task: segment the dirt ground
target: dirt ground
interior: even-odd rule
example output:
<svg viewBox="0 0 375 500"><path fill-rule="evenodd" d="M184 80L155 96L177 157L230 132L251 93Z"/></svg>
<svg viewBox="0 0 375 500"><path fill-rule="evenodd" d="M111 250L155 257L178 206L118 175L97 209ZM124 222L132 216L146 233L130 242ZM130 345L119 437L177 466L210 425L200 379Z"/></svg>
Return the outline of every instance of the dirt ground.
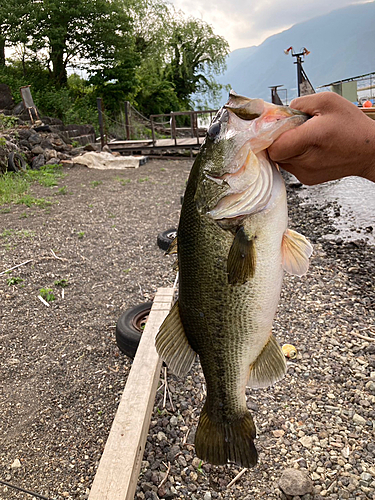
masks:
<svg viewBox="0 0 375 500"><path fill-rule="evenodd" d="M178 224L180 201L192 161L164 161L154 160L137 169L111 171L91 170L81 166L65 170L65 176L56 188L33 187L33 196L51 200L52 204L46 208L18 206L2 207L0 237L0 272L28 260L33 261L0 278L1 324L0 365L0 478L46 496L61 498L83 498L90 487L97 463L101 455L131 363L118 349L115 342L115 325L121 312L134 305L150 300L159 286L171 286L175 277L171 267L172 262L156 244L158 233ZM38 298L41 288L51 288L56 298L47 308ZM31 498L0 486L0 499ZM9 277L22 278L18 285L7 285ZM69 283L64 289L54 283L65 279ZM20 462L21 468L10 468L17 458ZM65 185L67 194L56 194Z"/></svg>
<svg viewBox="0 0 375 500"><path fill-rule="evenodd" d="M32 261L7 274L0 275L0 480L57 500L87 498L132 361L118 351L115 340L115 325L122 311L153 298L158 287L172 285L174 281L173 258L165 256L156 243L157 234L177 225L182 194L192 161L188 159L150 161L138 169L111 171L90 170L84 167L64 168L65 175L54 189L34 185L32 195L52 201L48 207L16 205L0 208L0 272L26 261ZM290 467L304 470L314 482L314 492L302 498L360 499L375 498L374 440L375 414L374 284L375 258L373 248L364 243L325 242L323 235L335 231L325 211L300 203L295 191L289 190L291 226L305 234L315 245L310 273L304 278L286 277L275 327L278 340L298 345L298 359L290 364L287 377L273 388L249 394L248 406L256 418L259 434L257 444L261 459L258 468L248 471L229 489L228 484L239 471L235 466L215 467L197 462L192 444L194 431L202 404L203 380L198 363L184 382L170 376L171 404L162 409L158 394L140 478L136 498L169 499L264 499L284 498L277 484L284 469ZM5 500L27 499L31 496L0 483L0 499ZM56 299L48 307L37 298L42 288L51 288ZM23 279L17 284L9 284L10 277ZM171 466L167 480L163 482L168 462Z"/></svg>

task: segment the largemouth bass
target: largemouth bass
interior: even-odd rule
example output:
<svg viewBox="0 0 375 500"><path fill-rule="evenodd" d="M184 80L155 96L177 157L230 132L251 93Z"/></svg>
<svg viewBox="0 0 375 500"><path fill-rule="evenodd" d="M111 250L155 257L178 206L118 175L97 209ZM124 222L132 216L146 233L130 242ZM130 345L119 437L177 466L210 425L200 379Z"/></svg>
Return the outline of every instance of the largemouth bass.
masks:
<svg viewBox="0 0 375 500"><path fill-rule="evenodd" d="M257 452L253 442L256 435L255 425L246 405L246 387L259 388L269 386L283 377L286 369L285 359L280 347L272 334L272 324L279 300L284 270L296 275L305 275L313 248L303 236L287 228L288 221L285 185L277 167L271 161L266 150L281 133L304 122L309 117L296 110L267 103L260 99L250 99L231 92L228 103L219 111L208 131L206 139L193 165L187 185L177 233L179 276L179 298L157 333L156 343L157 351L175 375L184 376L191 367L198 353L206 381L207 395L196 432L195 446L198 457L213 464L220 465L230 461L245 467L255 466L257 459Z"/></svg>

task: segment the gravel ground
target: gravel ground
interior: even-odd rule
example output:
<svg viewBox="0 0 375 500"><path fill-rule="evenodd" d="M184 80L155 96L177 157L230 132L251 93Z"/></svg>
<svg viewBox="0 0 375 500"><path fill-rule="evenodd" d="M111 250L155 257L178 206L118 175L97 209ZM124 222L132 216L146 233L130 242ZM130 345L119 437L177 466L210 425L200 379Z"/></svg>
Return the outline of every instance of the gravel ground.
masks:
<svg viewBox="0 0 375 500"><path fill-rule="evenodd" d="M1 319L0 368L0 479L54 499L86 499L132 362L117 350L114 327L121 311L152 298L158 287L173 285L172 257L165 257L156 244L156 234L178 224L180 201L192 160L153 160L135 170L105 172L78 167L63 169L66 175L54 189L35 185L32 195L53 201L47 208L16 205L1 208L0 271L33 258L31 262L0 278ZM302 278L286 276L273 331L280 342L294 344L298 350L298 359L289 362L287 377L272 388L248 392L248 406L256 420L258 435L256 442L260 458L258 467L244 471L232 486L230 482L242 471L234 465L218 467L201 462L195 455L192 443L204 396L204 381L198 362L184 381L167 374L168 389L165 406L163 387L158 391L136 495L136 499L278 499L375 499L375 323L374 248L363 241L326 240L324 236L333 232L332 215L340 212L332 202L321 208L300 200L297 187L288 188L290 226L306 235L315 246L308 275ZM0 498L6 500L33 498L0 483ZM304 485L297 478L289 491L280 479L291 473L289 468L308 478ZM41 288L51 288L56 298L48 308L37 298ZM8 285L9 278L23 278L18 284ZM62 298L61 280L69 281Z"/></svg>

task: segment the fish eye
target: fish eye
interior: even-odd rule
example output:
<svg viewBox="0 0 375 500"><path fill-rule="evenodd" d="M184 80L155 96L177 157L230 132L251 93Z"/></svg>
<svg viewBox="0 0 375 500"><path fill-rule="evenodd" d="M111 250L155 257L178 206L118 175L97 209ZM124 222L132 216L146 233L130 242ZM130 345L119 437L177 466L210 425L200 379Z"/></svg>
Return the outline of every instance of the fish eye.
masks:
<svg viewBox="0 0 375 500"><path fill-rule="evenodd" d="M216 121L210 126L207 132L208 137L212 140L213 140L219 135L221 128L221 123L220 121Z"/></svg>

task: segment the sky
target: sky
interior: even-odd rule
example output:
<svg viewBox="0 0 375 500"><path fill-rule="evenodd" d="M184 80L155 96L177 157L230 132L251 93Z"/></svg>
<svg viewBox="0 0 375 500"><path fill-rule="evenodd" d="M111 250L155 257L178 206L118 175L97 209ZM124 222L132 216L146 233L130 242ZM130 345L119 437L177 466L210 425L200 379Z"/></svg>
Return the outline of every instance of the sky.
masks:
<svg viewBox="0 0 375 500"><path fill-rule="evenodd" d="M185 15L201 19L211 25L214 29L215 34L223 36L229 43L231 52L236 49L260 44L270 36L285 30L296 24L310 19L353 4L366 3L364 0L232 0L169 0L178 10L182 10Z"/></svg>

